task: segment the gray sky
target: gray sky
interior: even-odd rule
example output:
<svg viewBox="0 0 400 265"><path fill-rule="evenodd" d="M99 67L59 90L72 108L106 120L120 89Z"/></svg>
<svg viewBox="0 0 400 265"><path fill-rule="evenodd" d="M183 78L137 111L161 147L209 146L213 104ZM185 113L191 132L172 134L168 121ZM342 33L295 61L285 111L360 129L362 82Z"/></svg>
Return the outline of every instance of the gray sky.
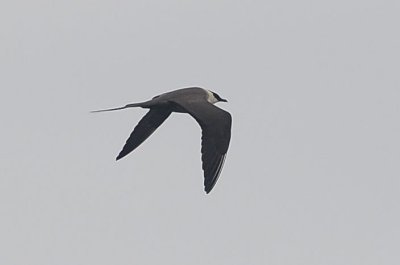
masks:
<svg viewBox="0 0 400 265"><path fill-rule="evenodd" d="M246 1L77 1L6 1L0 3L1 142L0 193L0 264L10 265L133 264L266 264L287 265L400 264L400 139L400 74L399 1ZM131 131L146 111L141 109L132 109L113 113L89 114L89 110L118 106L147 99L169 90L196 85L214 90L230 102L218 105L234 115L231 145L221 177L210 195L205 195L201 168L199 127L189 115L173 114L153 136L132 154L117 163L115 158Z"/></svg>

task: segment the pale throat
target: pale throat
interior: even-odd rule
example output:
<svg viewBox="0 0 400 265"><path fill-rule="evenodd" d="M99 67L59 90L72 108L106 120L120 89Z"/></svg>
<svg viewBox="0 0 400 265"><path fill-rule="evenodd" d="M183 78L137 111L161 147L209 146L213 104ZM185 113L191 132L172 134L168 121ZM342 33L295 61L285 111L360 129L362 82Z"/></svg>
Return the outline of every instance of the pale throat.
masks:
<svg viewBox="0 0 400 265"><path fill-rule="evenodd" d="M211 91L207 90L206 89L207 95L207 101L212 104L214 104L219 101L215 98L215 97Z"/></svg>

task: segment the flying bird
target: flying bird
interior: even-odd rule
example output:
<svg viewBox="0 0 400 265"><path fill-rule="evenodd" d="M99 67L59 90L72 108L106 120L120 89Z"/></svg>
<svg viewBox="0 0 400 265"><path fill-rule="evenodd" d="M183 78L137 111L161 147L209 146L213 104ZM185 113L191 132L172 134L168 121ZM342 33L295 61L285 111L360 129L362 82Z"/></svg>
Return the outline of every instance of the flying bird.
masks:
<svg viewBox="0 0 400 265"><path fill-rule="evenodd" d="M227 102L227 100L221 98L217 93L198 87L191 87L176 90L159 95L154 97L150 100L144 102L128 104L123 107L93 111L94 112L101 112L118 110L135 107L138 107L150 109L144 117L139 122L127 140L122 150L115 160L121 159L134 150L150 136L169 116L172 112L187 113L191 115L199 124L202 130L202 145L201 149L202 157L202 168L204 172L204 187L207 194L213 189L219 177L225 160L231 137L231 127L232 119L230 113L213 105L218 102Z"/></svg>

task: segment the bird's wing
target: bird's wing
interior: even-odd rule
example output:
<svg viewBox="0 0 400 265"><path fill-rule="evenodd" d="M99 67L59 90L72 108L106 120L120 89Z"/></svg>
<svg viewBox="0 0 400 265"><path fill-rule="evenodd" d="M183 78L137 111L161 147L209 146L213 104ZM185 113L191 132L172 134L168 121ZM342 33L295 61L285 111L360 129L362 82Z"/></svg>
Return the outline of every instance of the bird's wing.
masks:
<svg viewBox="0 0 400 265"><path fill-rule="evenodd" d="M135 149L149 137L168 117L171 113L171 109L161 108L152 108L139 122L130 135L125 144L122 150L117 157L116 160L118 160L122 158L131 152Z"/></svg>
<svg viewBox="0 0 400 265"><path fill-rule="evenodd" d="M211 104L206 101L202 102L193 102L182 100L174 100L174 103L184 108L200 125L202 129L202 146L201 150L202 154L202 166L204 173L204 184L206 193L209 193L213 188L221 172L229 145L231 134L231 127L232 119L229 113Z"/></svg>

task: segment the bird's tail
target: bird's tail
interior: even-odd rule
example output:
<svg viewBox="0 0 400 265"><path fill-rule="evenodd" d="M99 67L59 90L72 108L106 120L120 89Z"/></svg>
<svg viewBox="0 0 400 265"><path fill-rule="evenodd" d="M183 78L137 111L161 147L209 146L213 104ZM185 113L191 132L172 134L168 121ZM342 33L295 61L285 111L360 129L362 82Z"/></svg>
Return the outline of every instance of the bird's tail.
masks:
<svg viewBox="0 0 400 265"><path fill-rule="evenodd" d="M91 111L91 113L104 112L119 110L126 109L126 108L139 107L147 107L147 102L143 102L141 103L136 103L128 104L122 107L114 108L99 110Z"/></svg>

